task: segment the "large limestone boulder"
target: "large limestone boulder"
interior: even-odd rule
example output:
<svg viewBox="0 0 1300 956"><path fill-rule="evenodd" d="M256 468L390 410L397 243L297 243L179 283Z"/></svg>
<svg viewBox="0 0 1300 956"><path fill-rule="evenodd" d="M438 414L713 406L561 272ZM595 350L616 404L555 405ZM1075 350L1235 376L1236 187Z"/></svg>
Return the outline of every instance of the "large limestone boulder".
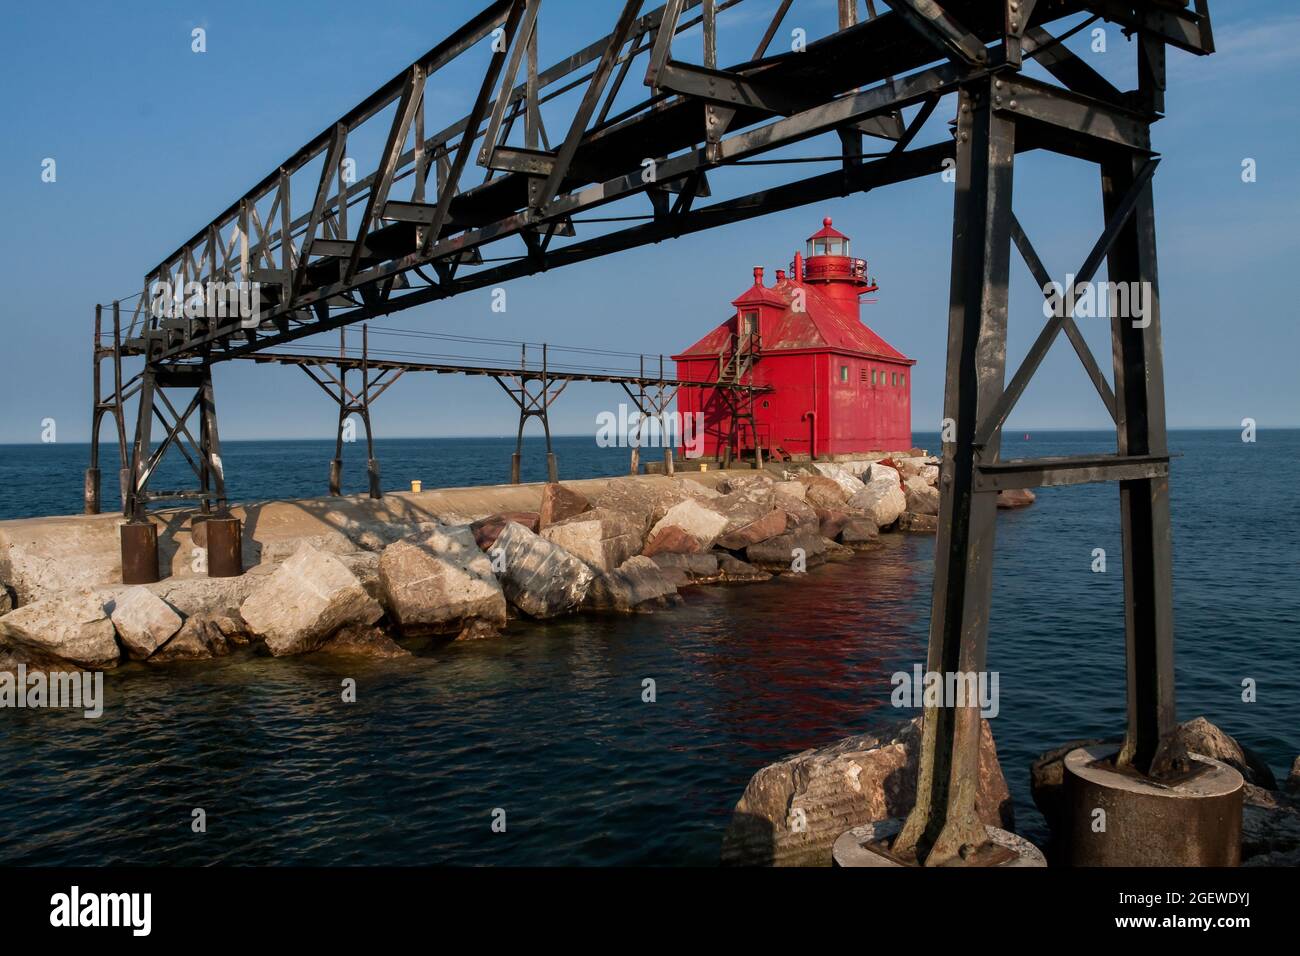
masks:
<svg viewBox="0 0 1300 956"><path fill-rule="evenodd" d="M543 529L556 522L588 510L591 506L587 498L576 491L556 482L544 485L539 513L538 527Z"/></svg>
<svg viewBox="0 0 1300 956"><path fill-rule="evenodd" d="M778 509L772 509L744 525L733 530L728 531L716 539L716 546L735 551L742 550L786 533L788 518L785 512Z"/></svg>
<svg viewBox="0 0 1300 956"><path fill-rule="evenodd" d="M708 501L707 507L728 518L724 533L731 533L761 518L772 510L774 494L769 484L753 484Z"/></svg>
<svg viewBox="0 0 1300 956"><path fill-rule="evenodd" d="M115 638L115 629L100 600L89 592L73 594L67 597L41 600L19 607L0 618L0 645L12 644L29 649L40 657L52 657L91 669L105 669L117 666L122 652Z"/></svg>
<svg viewBox="0 0 1300 956"><path fill-rule="evenodd" d="M593 501L594 507L611 510L632 517L641 523L644 532L648 532L674 506L688 500L704 502L721 497L718 492L695 481L679 478L647 477L643 478L630 478L610 483Z"/></svg>
<svg viewBox="0 0 1300 956"><path fill-rule="evenodd" d="M542 536L599 571L611 571L642 550L644 542L644 531L639 519L603 507L591 510L545 527L542 531Z"/></svg>
<svg viewBox="0 0 1300 956"><path fill-rule="evenodd" d="M907 498L896 477L882 475L874 478L848 501L848 507L868 516L875 521L878 527L886 527L894 523L907 510Z"/></svg>
<svg viewBox="0 0 1300 956"><path fill-rule="evenodd" d="M795 480L786 480L773 483L772 488L774 494L783 494L801 501L806 501L806 488L802 482Z"/></svg>
<svg viewBox="0 0 1300 956"><path fill-rule="evenodd" d="M826 539L814 532L796 532L779 535L746 548L745 558L749 563L765 570L788 572L793 570L797 559L801 556L806 567L810 568L823 562L826 556Z"/></svg>
<svg viewBox="0 0 1300 956"><path fill-rule="evenodd" d="M149 664L182 661L210 660L228 654L236 642L228 637L229 618L221 618L204 612L187 618L177 634L148 658Z"/></svg>
<svg viewBox="0 0 1300 956"><path fill-rule="evenodd" d="M938 515L940 506L939 493L938 489L930 484L923 478L915 476L905 479L905 488L906 510L915 514Z"/></svg>
<svg viewBox="0 0 1300 956"><path fill-rule="evenodd" d="M865 550L872 546L878 540L879 530L873 519L853 517L844 522L841 528L839 539L841 543L856 550Z"/></svg>
<svg viewBox="0 0 1300 956"><path fill-rule="evenodd" d="M591 567L553 541L538 535L519 524L511 523L502 530L495 541L493 565L496 569L506 598L518 609L534 618L548 618L575 611L585 598L595 574ZM549 526L546 531L553 531L558 526Z"/></svg>
<svg viewBox="0 0 1300 956"><path fill-rule="evenodd" d="M695 553L708 551L728 524L728 518L691 498L672 506L652 528L642 552L648 557L660 552Z"/></svg>
<svg viewBox="0 0 1300 956"><path fill-rule="evenodd" d="M722 863L733 865L831 866L831 844L844 831L874 821L907 814L915 801L922 718L918 718L892 725L878 733L850 737L825 748L807 750L759 770L750 781L734 810L733 818L723 838ZM1014 826L1011 796L1001 771L988 721L982 723L979 777L975 808L984 823L1010 830Z"/></svg>
<svg viewBox="0 0 1300 956"><path fill-rule="evenodd" d="M816 508L803 499L790 496L778 492L773 495L773 507L782 511L787 515L787 526L786 530L792 532L796 531L815 532L819 531L821 520Z"/></svg>
<svg viewBox="0 0 1300 956"><path fill-rule="evenodd" d="M293 555L276 569L241 605L240 614L250 631L263 639L268 650L276 657L314 651L336 631L347 624L372 624L383 616L383 609L338 556L317 550L309 544L303 544Z"/></svg>
<svg viewBox="0 0 1300 956"><path fill-rule="evenodd" d="M820 474L806 474L799 477L805 488L805 499L809 505L827 510L842 509L851 495L839 482ZM854 493L861 490L859 486Z"/></svg>
<svg viewBox="0 0 1300 956"><path fill-rule="evenodd" d="M108 611L121 643L125 648L129 657L136 660L146 659L179 631L183 620L177 612L145 587L131 587L120 597L115 599Z"/></svg>
<svg viewBox="0 0 1300 956"><path fill-rule="evenodd" d="M841 464L816 462L812 464L818 473L836 482L845 493L846 498L851 497L861 489L863 482L860 477Z"/></svg>
<svg viewBox="0 0 1300 956"><path fill-rule="evenodd" d="M507 619L506 597L492 569L492 562L479 548L469 526L449 526L410 536L387 546L380 559L379 572L388 610L403 633L410 635L462 631L471 623L477 621L488 628L503 628ZM480 626L475 633L487 633Z"/></svg>
<svg viewBox="0 0 1300 956"><path fill-rule="evenodd" d="M870 469L861 479L865 483L890 478L902 488L903 478L898 468L894 467L893 459L884 459L872 463Z"/></svg>
<svg viewBox="0 0 1300 956"><path fill-rule="evenodd" d="M644 611L670 604L678 598L673 580L648 557L636 555L610 574L599 573L590 588L586 605L590 610L624 612Z"/></svg>

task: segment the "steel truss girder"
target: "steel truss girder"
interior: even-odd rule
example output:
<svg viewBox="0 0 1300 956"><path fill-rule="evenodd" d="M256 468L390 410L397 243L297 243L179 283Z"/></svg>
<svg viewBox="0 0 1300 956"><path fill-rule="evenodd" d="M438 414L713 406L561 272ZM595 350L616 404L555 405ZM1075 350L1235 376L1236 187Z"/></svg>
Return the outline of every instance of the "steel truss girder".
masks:
<svg viewBox="0 0 1300 956"><path fill-rule="evenodd" d="M534 154L535 171L527 173L542 190L571 189L540 201L534 188L527 208L488 223L461 221L461 207L498 179L452 197L459 175L456 164L443 160L454 145L457 160L465 157L490 104L495 120L503 95L488 105L487 93L507 57L517 66L523 48L536 40L538 0L497 2L315 139L149 275L187 281L206 275L255 275L290 286L261 317L261 330L236 329L233 324L199 323L168 330L156 326L148 333L157 343L153 358L174 361L212 345L218 361L237 348L246 351L337 327L326 322L358 295L386 305L401 288L397 276L431 263L440 274L483 244L547 229L554 220L571 223L573 214L649 189L638 169L581 189L581 182L602 176L583 152L633 123L652 119L680 102L709 103L705 97L651 98L648 113L633 111L610 121L602 108L603 128L584 129L605 82L616 66L627 68L645 36L655 31L657 52L667 52L674 31L666 27L698 2L687 0L636 18L636 3L625 3L613 33L551 69L511 90L504 115L534 115L539 91L550 83L559 85L544 97L588 81L588 94L558 154ZM930 101L997 65L947 64L844 95L802 90L786 103L740 109L744 125L775 115L775 121L725 138L711 134L705 146L668 158L659 170L659 186L757 155L832 129L857 129L891 138L900 134L897 111L912 102ZM503 24L510 42L495 54L472 115L433 136L423 136L421 90L429 75ZM397 111L379 170L320 202L347 132L393 102ZM925 63L928 42L888 13L860 25L846 21L839 33L819 43L878 39L889 46L889 69ZM956 21L969 20L982 44L988 37L1006 39L1084 6L1079 0L1037 5L1034 26L1028 9L1002 23L968 0L945 0ZM289 174L319 156L323 167L311 213L297 219L289 217ZM707 53L705 67L731 84L762 89L771 70L791 61L787 54L725 72L715 70ZM400 168L413 171L412 201L395 201L408 211L387 219L388 193ZM410 234L384 227L379 245L368 235L379 217L396 225L412 221L411 206L431 211ZM438 203L423 207L423 179L434 166L441 166ZM1040 89L1027 82L1011 108L1036 109L1044 100ZM365 196L367 212L351 236L345 224L348 203ZM709 1L700 20L707 21L741 0ZM599 59L591 77L564 85L567 74ZM330 258L311 260L319 251L342 257L343 267L330 279ZM482 148L528 152L483 140ZM412 149L401 152L411 128L418 140ZM1072 123L1066 106L1060 106L1063 127ZM257 204L270 200L264 225ZM700 71L668 60L662 66ZM881 73L864 64L864 79ZM271 258L272 243L280 246L279 262ZM343 324L366 317L355 312ZM799 111L782 117L778 108Z"/></svg>

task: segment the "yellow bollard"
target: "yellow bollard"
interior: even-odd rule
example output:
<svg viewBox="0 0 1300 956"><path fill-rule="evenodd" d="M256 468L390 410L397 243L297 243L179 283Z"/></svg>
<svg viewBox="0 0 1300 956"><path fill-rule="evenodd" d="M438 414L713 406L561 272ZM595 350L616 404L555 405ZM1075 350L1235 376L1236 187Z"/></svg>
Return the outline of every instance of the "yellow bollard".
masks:
<svg viewBox="0 0 1300 956"><path fill-rule="evenodd" d="M422 491L422 480L411 480L411 493L418 493Z"/></svg>
<svg viewBox="0 0 1300 956"><path fill-rule="evenodd" d="M708 462L701 462L700 467L699 465L699 470L703 472L708 470Z"/></svg>

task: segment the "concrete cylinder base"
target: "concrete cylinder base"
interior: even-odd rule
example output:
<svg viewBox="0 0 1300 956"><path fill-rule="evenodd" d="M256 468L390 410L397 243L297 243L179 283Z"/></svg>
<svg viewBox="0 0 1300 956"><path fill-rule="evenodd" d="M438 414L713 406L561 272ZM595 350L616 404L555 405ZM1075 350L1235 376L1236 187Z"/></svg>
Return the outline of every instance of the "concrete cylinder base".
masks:
<svg viewBox="0 0 1300 956"><path fill-rule="evenodd" d="M880 851L876 845L893 839L902 828L904 818L896 817L856 827L840 835L832 847L833 865L839 867L904 867L906 864ZM1047 867L1045 856L1033 844L1013 833L987 825L988 837L996 844L1015 853L1017 857L1000 865L1007 867Z"/></svg>
<svg viewBox="0 0 1300 956"><path fill-rule="evenodd" d="M1194 754L1195 770L1186 778L1161 782L1114 769L1115 745L1073 749L1064 760L1064 860L1071 866L1239 866L1244 782L1239 772L1223 763Z"/></svg>

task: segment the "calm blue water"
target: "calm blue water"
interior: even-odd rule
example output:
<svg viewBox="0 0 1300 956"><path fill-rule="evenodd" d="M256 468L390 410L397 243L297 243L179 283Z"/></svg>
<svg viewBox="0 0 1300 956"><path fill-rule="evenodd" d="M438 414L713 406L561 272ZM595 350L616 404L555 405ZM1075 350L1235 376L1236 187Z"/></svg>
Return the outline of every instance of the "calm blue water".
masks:
<svg viewBox="0 0 1300 956"><path fill-rule="evenodd" d="M868 729L899 714L888 704L890 674L924 659L933 546L932 538L893 536L882 551L762 586L688 589L685 607L664 614L516 626L502 640L423 648L414 660L356 663L314 658L279 660L241 655L211 663L118 669L106 678L107 711L97 722L58 712L0 710L0 863L714 864L731 808L754 770L782 755ZM1180 717L1203 714L1263 753L1281 775L1300 748L1300 677L1295 669L1300 597L1294 585L1298 504L1289 482L1300 453L1300 432L1264 432L1253 446L1226 432L1175 432L1174 500ZM989 666L1001 673L1001 712L993 726L1023 831L1042 835L1027 789L1027 762L1039 752L1073 737L1122 733L1124 714L1122 585L1116 487L1043 489L1037 506L999 517ZM76 446L0 447L0 517L77 510L85 449ZM512 440L379 442L387 488L421 477L428 486L502 480ZM331 445L299 443L228 445L226 459L235 498L319 494ZM621 473L626 453L567 438L558 443L562 478ZM1043 433L1008 443L1007 456L1064 454L1106 449L1101 434ZM1247 676L1259 683L1258 703L1241 703L1239 684ZM357 679L358 703L340 703L342 678ZM191 833L191 809L206 809L208 833ZM1091 573L1092 551L1107 550L1108 573ZM658 702L641 703L641 681L656 680ZM494 807L506 810L506 833L490 830ZM364 487L363 471L352 461L351 489Z"/></svg>

